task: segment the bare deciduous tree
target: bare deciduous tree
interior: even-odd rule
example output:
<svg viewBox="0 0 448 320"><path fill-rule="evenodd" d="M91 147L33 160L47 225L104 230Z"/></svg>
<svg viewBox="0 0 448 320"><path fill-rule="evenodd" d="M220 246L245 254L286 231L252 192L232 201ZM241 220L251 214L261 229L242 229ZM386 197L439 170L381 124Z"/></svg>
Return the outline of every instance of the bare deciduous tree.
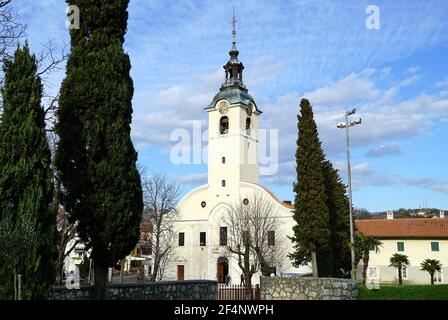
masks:
<svg viewBox="0 0 448 320"><path fill-rule="evenodd" d="M175 207L179 196L179 187L175 182L168 179L165 175L154 174L144 179L142 184L144 195L144 215L150 219L153 233L151 238L152 242L153 266L151 278L152 281L161 280L170 261L174 258L175 250L174 244L175 240L174 224L177 214Z"/></svg>
<svg viewBox="0 0 448 320"><path fill-rule="evenodd" d="M36 58L38 69L37 76L39 76L44 85L43 102L46 115L47 126L49 131L53 131L55 120L54 112L56 108L59 97L59 93L51 93L53 85L50 80L52 74L64 68L64 63L68 56L67 50L68 46L66 43L60 50L52 39L47 42L41 44L43 48ZM27 26L20 22L20 15L12 6L13 0L0 0L0 64L3 59L8 59L12 57L12 52L17 46L26 36ZM2 88L4 79L2 71L0 67L0 88ZM1 95L0 97L0 114L2 108Z"/></svg>
<svg viewBox="0 0 448 320"><path fill-rule="evenodd" d="M252 277L257 271L261 271L262 275L268 276L275 271L277 266L281 263L285 256L285 239L279 229L280 227L279 215L275 207L270 200L265 197L260 193L256 193L250 197L233 204L228 207L222 218L221 225L227 226L227 244L226 249L231 257L235 257L244 276L246 290L248 295L252 295Z"/></svg>
<svg viewBox="0 0 448 320"><path fill-rule="evenodd" d="M18 40L24 36L26 31L26 25L20 23L20 17L18 13L10 6L12 0L0 0L0 58L9 57L10 51L13 48L17 45Z"/></svg>

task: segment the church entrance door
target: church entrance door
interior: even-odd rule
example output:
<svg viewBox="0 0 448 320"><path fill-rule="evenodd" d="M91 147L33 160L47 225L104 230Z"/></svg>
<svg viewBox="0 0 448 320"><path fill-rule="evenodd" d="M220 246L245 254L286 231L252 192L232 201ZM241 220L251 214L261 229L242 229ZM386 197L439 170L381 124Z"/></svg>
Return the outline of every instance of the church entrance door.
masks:
<svg viewBox="0 0 448 320"><path fill-rule="evenodd" d="M228 259L225 257L219 257L217 263L217 277L218 283L225 283L225 278L229 272L229 270Z"/></svg>

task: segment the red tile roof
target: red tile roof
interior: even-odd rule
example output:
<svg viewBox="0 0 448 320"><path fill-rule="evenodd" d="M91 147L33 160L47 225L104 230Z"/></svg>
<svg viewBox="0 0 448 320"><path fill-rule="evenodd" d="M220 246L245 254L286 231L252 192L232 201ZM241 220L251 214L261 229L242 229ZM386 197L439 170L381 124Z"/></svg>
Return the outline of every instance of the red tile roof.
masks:
<svg viewBox="0 0 448 320"><path fill-rule="evenodd" d="M280 200L269 190L263 186L259 184L256 184L265 190L273 199L284 207L288 209L294 210L294 205L289 204L284 202Z"/></svg>
<svg viewBox="0 0 448 320"><path fill-rule="evenodd" d="M427 219L424 218L420 219L400 219L386 220L382 219L362 220L357 220L355 221L357 229L368 236L374 236L380 238L448 238L448 219L439 219L441 218Z"/></svg>

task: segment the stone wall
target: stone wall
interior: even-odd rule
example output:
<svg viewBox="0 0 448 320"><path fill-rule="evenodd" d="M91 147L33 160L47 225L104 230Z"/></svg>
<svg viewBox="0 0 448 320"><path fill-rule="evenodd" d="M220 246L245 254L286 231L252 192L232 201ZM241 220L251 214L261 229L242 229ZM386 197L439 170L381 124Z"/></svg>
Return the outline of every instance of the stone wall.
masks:
<svg viewBox="0 0 448 320"><path fill-rule="evenodd" d="M325 278L297 277L260 277L260 283L261 299L264 300L356 300L358 296L358 292L357 285L355 281L345 279Z"/></svg>
<svg viewBox="0 0 448 320"><path fill-rule="evenodd" d="M218 287L216 281L202 280L191 280L189 281L167 281L147 283L119 284L113 284L108 287L109 300L216 300L218 296ZM87 286L80 289L55 288L50 298L53 300L88 300L93 298L93 286Z"/></svg>

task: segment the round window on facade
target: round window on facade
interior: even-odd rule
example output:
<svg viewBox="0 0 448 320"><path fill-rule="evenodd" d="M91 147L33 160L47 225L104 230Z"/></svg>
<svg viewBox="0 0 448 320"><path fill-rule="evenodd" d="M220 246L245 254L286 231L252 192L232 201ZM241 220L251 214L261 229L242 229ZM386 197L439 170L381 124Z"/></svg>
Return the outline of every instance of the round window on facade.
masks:
<svg viewBox="0 0 448 320"><path fill-rule="evenodd" d="M204 208L206 207L206 202L204 201L201 202L201 207Z"/></svg>
<svg viewBox="0 0 448 320"><path fill-rule="evenodd" d="M243 201L244 206L245 205L248 205L249 201L246 197Z"/></svg>

